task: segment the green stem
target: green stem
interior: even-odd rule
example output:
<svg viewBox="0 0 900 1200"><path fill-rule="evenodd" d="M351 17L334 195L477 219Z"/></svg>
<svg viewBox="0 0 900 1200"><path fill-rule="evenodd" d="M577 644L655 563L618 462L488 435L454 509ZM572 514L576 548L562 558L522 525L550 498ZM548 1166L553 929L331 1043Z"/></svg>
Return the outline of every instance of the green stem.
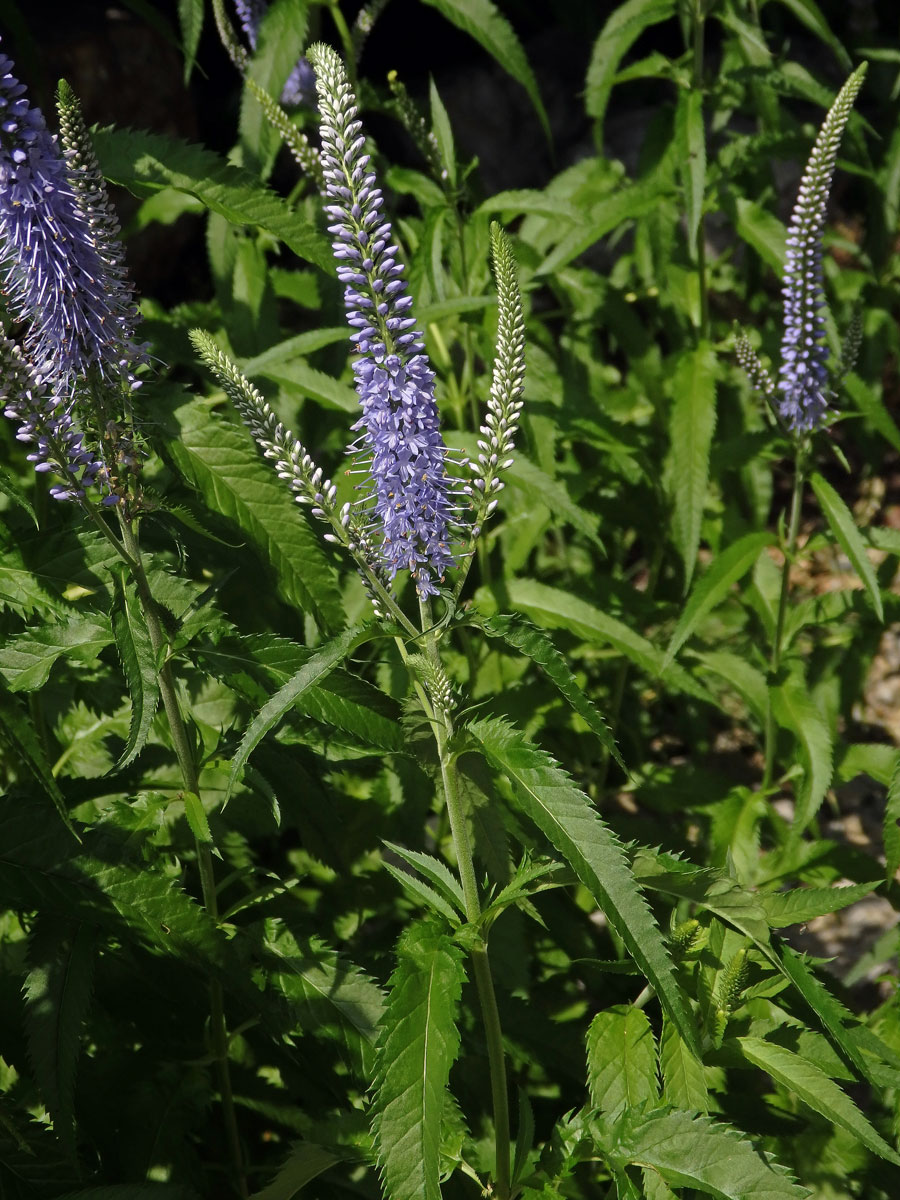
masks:
<svg viewBox="0 0 900 1200"><path fill-rule="evenodd" d="M511 1188L510 1165L510 1129L507 1078L501 1026L486 944L482 943L471 950L471 955L487 1047L495 1129L496 1164L494 1193L498 1200L508 1200ZM460 796L455 758L449 748L453 733L452 717L434 704L432 726L437 744L445 802L463 890L467 921L474 926L480 922L481 909L473 857L462 800ZM420 611L427 655L436 669L442 668L429 600L420 601Z"/></svg>
<svg viewBox="0 0 900 1200"><path fill-rule="evenodd" d="M356 75L356 64L352 34L336 0L328 0L329 11L339 35L344 49L344 60L350 83L355 94L358 94Z"/></svg>
<svg viewBox="0 0 900 1200"><path fill-rule="evenodd" d="M702 339L709 338L709 303L706 265L704 219L701 211L697 237L697 268L700 302L700 325L699 334ZM706 10L704 0L695 0L693 24L693 58L692 87L702 92L703 82L704 42Z"/></svg>
<svg viewBox="0 0 900 1200"><path fill-rule="evenodd" d="M771 786L774 772L777 732L772 704L772 691L781 663L784 627L790 589L790 569L796 550L801 511L804 480L804 467L798 459L795 469L787 542L784 551L780 593L770 659L765 728L765 759L762 789L766 793Z"/></svg>
<svg viewBox="0 0 900 1200"><path fill-rule="evenodd" d="M249 1196L244 1166L228 1062L228 1039L222 985L216 978L208 980L213 1053L216 1061L226 1132L239 1193L243 1200ZM178 701L170 660L164 658L159 674L160 693L185 790L200 796L199 776ZM167 642L144 568L139 544L132 521L120 514L123 556L130 566L143 610L152 647L158 659L162 657ZM213 863L210 848L197 839L196 847L204 906L212 919L218 923L219 915ZM97 523L106 526L98 515ZM118 543L109 530L111 541Z"/></svg>

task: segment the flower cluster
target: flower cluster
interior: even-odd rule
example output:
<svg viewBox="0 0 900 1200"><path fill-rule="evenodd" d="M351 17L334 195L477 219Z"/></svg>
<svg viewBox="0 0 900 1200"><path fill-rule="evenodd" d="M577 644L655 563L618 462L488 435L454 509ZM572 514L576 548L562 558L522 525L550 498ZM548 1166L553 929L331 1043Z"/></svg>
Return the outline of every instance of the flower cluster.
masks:
<svg viewBox="0 0 900 1200"><path fill-rule="evenodd" d="M70 391L76 378L95 366L103 374L118 370L117 345L110 359L111 331L117 330L122 314L122 289L109 286L107 269L99 254L88 218L82 209L55 138L49 133L40 110L31 106L7 56L0 54L0 226L0 270L10 315L27 324L25 351L43 377L63 391Z"/></svg>
<svg viewBox="0 0 900 1200"><path fill-rule="evenodd" d="M865 74L864 64L849 77L828 113L819 133L802 179L797 200L788 229L782 293L784 298L784 333L782 341L778 407L781 416L790 429L803 433L815 429L822 423L827 409L828 383L827 363L828 351L824 343L822 248L827 203L841 137Z"/></svg>
<svg viewBox="0 0 900 1200"><path fill-rule="evenodd" d="M523 405L525 333L521 301L516 274L516 266L511 244L499 225L493 223L491 229L492 253L497 284L499 316L496 350L486 421L480 428L479 455L468 465L474 476L469 492L475 496L475 511L471 537L473 541L479 536L484 521L497 508L499 492L504 486L499 474L511 465L514 440Z"/></svg>
<svg viewBox="0 0 900 1200"><path fill-rule="evenodd" d="M58 499L81 499L87 487L100 480L112 487L108 465L86 448L86 436L78 427L78 399L87 381L101 386L90 387L93 429L108 428L112 421L98 399L114 385L138 386L133 369L146 359L146 348L136 343L137 308L125 274L119 231L77 102L69 89L61 87L60 108L65 155L47 128L40 110L31 106L7 56L0 53L0 272L9 317L23 325L22 353L13 354L6 343L3 357L9 369L4 385L5 415L19 422L18 439L35 444L29 457L38 471L55 471L65 481L49 490ZM115 439L113 459L119 463L119 441ZM120 497L111 495L104 502L115 502Z"/></svg>
<svg viewBox="0 0 900 1200"><path fill-rule="evenodd" d="M85 219L89 236L102 265L102 281L113 317L113 326L105 329L106 343L102 361L98 363L104 374L114 372L134 390L142 385L134 373L136 367L148 361L148 344L136 342L136 331L140 318L125 263L124 249L120 239L121 227L108 196L107 190L77 98L68 84L62 81L59 88L58 109L60 121L60 137L65 153L68 177L74 190L79 208Z"/></svg>
<svg viewBox="0 0 900 1200"><path fill-rule="evenodd" d="M34 371L16 344L0 334L0 402L5 416L18 423L16 440L32 445L34 449L26 456L38 473L53 472L63 480L50 486L50 495L59 500L78 500L84 497L86 488L106 476L106 467L102 460L86 447L84 436L74 425L71 409L54 389L48 387L46 380ZM116 497L107 497L104 502L115 502Z"/></svg>
<svg viewBox="0 0 900 1200"><path fill-rule="evenodd" d="M436 593L436 583L454 563L448 542L452 512L450 480L446 471L447 450L442 440L434 392L434 375L424 354L424 345L409 311L412 306L391 239L391 227L381 211L383 200L363 147L355 100L340 60L332 49L319 44L309 52L317 73L322 141L321 158L330 205L325 210L334 222L330 227L355 351L359 356L353 367L363 415L353 428L362 433L356 446L371 484L364 503L370 508L371 528L380 539L384 567L391 580L402 569L410 570L421 597Z"/></svg>

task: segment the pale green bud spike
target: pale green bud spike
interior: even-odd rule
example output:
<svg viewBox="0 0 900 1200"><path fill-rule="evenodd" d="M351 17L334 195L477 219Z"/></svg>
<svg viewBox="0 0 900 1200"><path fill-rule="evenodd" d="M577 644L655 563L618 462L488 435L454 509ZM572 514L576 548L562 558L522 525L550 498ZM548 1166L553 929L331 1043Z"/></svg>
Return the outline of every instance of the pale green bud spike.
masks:
<svg viewBox="0 0 900 1200"><path fill-rule="evenodd" d="M735 353L738 363L744 371L755 390L766 397L774 396L775 389L775 383L768 371L760 360L748 337L745 333L741 332L736 335L735 344Z"/></svg>
<svg viewBox="0 0 900 1200"><path fill-rule="evenodd" d="M274 99L248 75L245 83L260 105L267 120L282 138L299 166L315 183L320 193L325 194L325 184L318 152L310 143L305 134L295 126L286 112Z"/></svg>
<svg viewBox="0 0 900 1200"><path fill-rule="evenodd" d="M246 73L250 61L250 57L240 43L224 8L223 0L213 0L213 14L221 42L235 66L242 74Z"/></svg>
<svg viewBox="0 0 900 1200"><path fill-rule="evenodd" d="M407 661L414 669L424 684L435 707L445 714L451 713L455 705L453 695L452 683L441 665L433 662L423 654L410 654Z"/></svg>
<svg viewBox="0 0 900 1200"><path fill-rule="evenodd" d="M388 84L395 101L395 109L402 124L427 162L435 178L443 182L446 178L447 172L443 164L435 135L429 128L410 97L405 85L400 79L395 69L391 70L387 76Z"/></svg>
<svg viewBox="0 0 900 1200"><path fill-rule="evenodd" d="M863 334L863 323L860 311L855 311L852 316L843 343L835 382L838 387L850 372L854 370L862 344Z"/></svg>

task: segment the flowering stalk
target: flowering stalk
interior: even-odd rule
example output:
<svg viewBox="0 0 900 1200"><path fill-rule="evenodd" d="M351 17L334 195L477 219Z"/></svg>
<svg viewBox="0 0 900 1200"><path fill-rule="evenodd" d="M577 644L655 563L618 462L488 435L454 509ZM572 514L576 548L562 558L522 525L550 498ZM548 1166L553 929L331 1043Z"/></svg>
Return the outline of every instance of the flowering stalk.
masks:
<svg viewBox="0 0 900 1200"><path fill-rule="evenodd" d="M826 422L829 399L833 392L828 376L823 310L825 306L822 265L824 229L828 202L840 141L867 69L864 62L846 81L825 118L810 154L788 229L783 279L784 321L779 378L777 386L753 350L745 334L738 337L736 347L738 360L754 385L773 405L780 419L794 436L795 472L778 607L769 664L769 684L766 707L763 791L770 789L774 773L777 731L772 704L772 689L777 683L781 666L784 626L790 591L790 568L796 552L803 488L811 434ZM838 375L858 351L859 335L858 324L852 325Z"/></svg>
<svg viewBox="0 0 900 1200"><path fill-rule="evenodd" d="M421 598L437 593L436 583L454 563L449 544L452 512L451 485L446 469L447 450L442 440L434 394L434 380L411 309L389 223L381 212L383 200L363 147L355 100L340 59L329 47L319 44L309 50L316 71L321 113L322 161L330 204L325 212L336 221L328 229L336 239L333 244L355 351L359 357L352 364L363 413L353 429L360 431L357 462L370 479L361 507L368 509L386 575L391 581L401 569L409 569Z"/></svg>
<svg viewBox="0 0 900 1200"><path fill-rule="evenodd" d="M469 551L455 588L455 598L460 595L472 558L471 553L487 518L497 509L499 492L505 487L500 474L513 463L514 440L522 410L525 367L525 342L523 312L517 277L515 258L509 238L495 221L490 230L493 265L497 282L499 315L495 357L485 424L480 427L479 451L477 459L468 463L474 478L466 490L473 498L472 524L469 529Z"/></svg>
<svg viewBox="0 0 900 1200"><path fill-rule="evenodd" d="M23 351L50 386L55 386L61 395L70 394L78 377L95 368L103 379L116 378L120 370L121 346L119 331L127 316L121 281L110 280L109 270L99 252L89 216L83 210L65 160L39 109L30 105L6 55L0 54L0 107L5 115L0 130L0 274L10 316L26 325Z"/></svg>

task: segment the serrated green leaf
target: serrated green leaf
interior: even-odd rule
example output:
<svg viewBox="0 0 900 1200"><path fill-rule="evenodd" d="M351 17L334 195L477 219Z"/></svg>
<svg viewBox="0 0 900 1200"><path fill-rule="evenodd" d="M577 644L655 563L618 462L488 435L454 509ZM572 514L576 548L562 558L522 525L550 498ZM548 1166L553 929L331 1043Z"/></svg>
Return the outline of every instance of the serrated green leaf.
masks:
<svg viewBox="0 0 900 1200"><path fill-rule="evenodd" d="M69 1156L75 1156L74 1086L77 1063L81 1048L81 1030L91 1001L96 930L89 926L49 920L38 922L30 935L28 955L29 970L24 982L25 1022L29 1052L41 1096L53 1120L54 1131Z"/></svg>
<svg viewBox="0 0 900 1200"><path fill-rule="evenodd" d="M626 222L639 218L659 207L661 198L670 191L669 179L657 174L651 175L616 189L614 193L592 204L575 229L565 232L557 244L537 266L533 275L540 276L556 273L582 254L598 241Z"/></svg>
<svg viewBox="0 0 900 1200"><path fill-rule="evenodd" d="M291 1200L304 1186L338 1161L335 1155L321 1146L308 1142L298 1142L293 1144L287 1159L283 1162L276 1175L266 1187L252 1194L249 1200Z"/></svg>
<svg viewBox="0 0 900 1200"><path fill-rule="evenodd" d="M193 969L204 968L221 976L228 986L240 990L243 976L230 957L227 940L203 908L190 898L167 873L151 868L142 860L130 862L126 834L111 824L80 830L84 840L81 848L57 822L47 819L48 809L36 803L24 806L12 799L0 798L0 904L7 909L37 911L50 918L78 921L112 931L117 937L147 945L157 952L180 958ZM226 962L232 965L232 976L225 969Z"/></svg>
<svg viewBox="0 0 900 1200"><path fill-rule="evenodd" d="M833 487L819 473L813 473L810 481L825 517L835 537L846 554L867 591L880 622L884 620L883 606L879 587L873 566L867 555L862 537L848 508Z"/></svg>
<svg viewBox="0 0 900 1200"><path fill-rule="evenodd" d="M807 1189L797 1184L785 1170L751 1144L744 1136L724 1123L678 1111L641 1113L625 1112L614 1130L614 1161L635 1163L656 1169L671 1186L693 1188L721 1200L800 1200L809 1195Z"/></svg>
<svg viewBox="0 0 900 1200"><path fill-rule="evenodd" d="M318 648L300 670L269 699L247 728L232 762L225 798L230 795L247 759L262 738L284 715L304 692L325 676L355 649L366 641L378 636L380 631L371 625L353 627Z"/></svg>
<svg viewBox="0 0 900 1200"><path fill-rule="evenodd" d="M135 759L146 743L159 699L159 672L149 635L137 593L118 571L114 576L114 598L111 616L111 625L117 651L124 670L131 703L131 717L128 740L115 769L121 770Z"/></svg>
<svg viewBox="0 0 900 1200"><path fill-rule="evenodd" d="M0 690L0 742L13 762L22 765L52 802L58 813L70 831L74 833L60 788L54 776L44 743L22 703Z"/></svg>
<svg viewBox="0 0 900 1200"><path fill-rule="evenodd" d="M695 585L673 633L662 666L662 671L667 671L679 649L686 642L702 619L723 600L734 584L754 565L763 549L774 542L774 537L765 531L745 535L730 545L716 557Z"/></svg>
<svg viewBox="0 0 900 1200"><path fill-rule="evenodd" d="M402 870L388 862L383 862L385 868L415 900L444 917L454 930L460 925L460 916L456 909L436 890L422 880L408 872Z"/></svg>
<svg viewBox="0 0 900 1200"><path fill-rule="evenodd" d="M331 253L323 235L299 213L294 211L274 192L260 186L251 174L228 164L211 150L156 133L103 129L92 132L92 137L103 174L109 180L126 188L137 196L145 197L165 188L174 188L196 197L212 212L218 214L234 225L256 227L276 237L301 258L330 272L332 267Z"/></svg>
<svg viewBox="0 0 900 1200"><path fill-rule="evenodd" d="M822 1071L807 1060L785 1047L754 1037L739 1037L736 1041L747 1060L764 1070L778 1082L793 1092L829 1122L845 1129L856 1137L871 1151L890 1162L900 1165L900 1156L880 1135L848 1096Z"/></svg>
<svg viewBox="0 0 900 1200"><path fill-rule="evenodd" d="M384 997L378 985L358 967L316 937L299 940L285 928L279 927L264 942L267 987L287 1004L298 1033L314 1029L320 1037L334 1031L350 1056L357 1074L367 1078L374 1047L383 1017Z"/></svg>
<svg viewBox="0 0 900 1200"><path fill-rule="evenodd" d="M47 682L53 665L61 658L68 662L94 663L100 650L112 642L113 637L109 622L98 614L87 616L72 616L59 623L34 627L8 641L0 650L0 673L6 679L10 692L35 691Z"/></svg>
<svg viewBox="0 0 900 1200"><path fill-rule="evenodd" d="M556 687L572 708L585 722L624 771L627 771L611 733L603 717L579 686L564 657L544 634L529 623L505 614L498 614L479 622L478 627L490 637L499 637L537 664L544 674Z"/></svg>
<svg viewBox="0 0 900 1200"><path fill-rule="evenodd" d="M689 588L695 565L708 486L710 449L716 422L715 351L707 341L682 354L675 369L672 384L673 403L670 422L670 484L673 503L672 522L673 536L684 565L685 593Z"/></svg>
<svg viewBox="0 0 900 1200"><path fill-rule="evenodd" d="M409 850L386 840L384 845L400 857L432 883L450 904L458 908L460 913L465 913L465 899L462 887L459 881L442 861L428 854Z"/></svg>
<svg viewBox="0 0 900 1200"><path fill-rule="evenodd" d="M648 26L667 20L675 14L675 0L627 0L622 4L618 5L607 20L594 44L586 78L585 97L586 111L601 127L619 63L633 43L637 40Z"/></svg>
<svg viewBox="0 0 900 1200"><path fill-rule="evenodd" d="M655 1101L658 1096L657 1057L655 1040L650 1022L644 1011L628 1004L611 1007L596 1014L590 1024L587 1037L588 1084L593 1107L614 1118L624 1109Z"/></svg>
<svg viewBox="0 0 900 1200"><path fill-rule="evenodd" d="M409 928L398 943L398 965L391 978L382 1036L377 1049L373 1129L385 1194L396 1200L440 1200L440 1155L442 1114L450 1071L459 1051L459 1037L456 1020L464 975L461 950L447 937L420 923Z"/></svg>
<svg viewBox="0 0 900 1200"><path fill-rule="evenodd" d="M659 1055L660 1070L663 1082L663 1101L682 1110L704 1114L708 1112L709 1099L703 1066L685 1045L674 1025L664 1016L660 1042Z"/></svg>
<svg viewBox="0 0 900 1200"><path fill-rule="evenodd" d="M794 732L800 742L805 768L802 786L798 790L791 836L797 839L818 811L832 779L832 739L829 727L802 681L792 679L771 689L773 711L780 725Z"/></svg>
<svg viewBox="0 0 900 1200"><path fill-rule="evenodd" d="M357 395L349 386L310 366L298 357L280 361L266 360L264 355L253 361L264 364L255 368L248 378L260 376L270 379L288 390L292 397L298 391L323 406L345 412L356 412L359 402Z"/></svg>
<svg viewBox="0 0 900 1200"><path fill-rule="evenodd" d="M664 654L645 638L631 629L622 622L572 594L529 579L512 579L505 585L504 596L512 606L525 612L534 620L545 627L560 627L591 642L611 645L652 677L657 677L662 671ZM712 704L712 696L686 671L674 662L667 672L667 685Z"/></svg>
<svg viewBox="0 0 900 1200"><path fill-rule="evenodd" d="M758 202L742 197L737 197L732 204L736 231L739 237L754 249L779 277L783 274L786 233L785 225Z"/></svg>
<svg viewBox="0 0 900 1200"><path fill-rule="evenodd" d="M872 892L877 885L877 880L869 883L863 883L831 888L796 888L786 892L762 894L760 899L771 927L778 928L804 923L826 914L835 912L849 906Z"/></svg>
<svg viewBox="0 0 900 1200"><path fill-rule="evenodd" d="M696 258L698 233L703 213L706 177L706 156L703 102L703 93L698 87L679 92L675 118L676 140L678 145L682 180L686 199L685 205L688 231L688 244L692 258Z"/></svg>
<svg viewBox="0 0 900 1200"><path fill-rule="evenodd" d="M567 489L561 481L552 478L523 455L518 453L512 465L505 473L508 482L534 500L545 505L553 514L567 521L577 530L589 539L602 551L604 547L598 533L598 518L593 514L587 512L572 500Z"/></svg>
<svg viewBox="0 0 900 1200"><path fill-rule="evenodd" d="M525 89L537 114L549 143L551 139L550 126L535 78L524 50L513 28L490 0L424 0L428 4L435 8L448 20L476 40L497 62L501 67Z"/></svg>
<svg viewBox="0 0 900 1200"><path fill-rule="evenodd" d="M588 799L548 754L531 743L505 721L485 718L469 725L466 731L493 767L509 777L518 806L562 855L590 891L648 979L685 1041L694 1050L697 1046L696 1029L675 978L673 968L662 935L628 865L617 837L596 813Z"/></svg>
<svg viewBox="0 0 900 1200"><path fill-rule="evenodd" d="M196 62L196 57L203 26L204 8L204 0L178 0L178 13L184 59L184 84L188 84Z"/></svg>
<svg viewBox="0 0 900 1200"><path fill-rule="evenodd" d="M211 509L235 523L252 541L275 570L281 596L300 611L310 611L324 631L330 632L340 628L343 618L335 573L324 552L321 539L292 498L291 492L260 457L250 435L240 426L211 416L205 404L195 402L181 407L173 414L177 432L170 440L168 450L179 471L192 486L198 488Z"/></svg>
<svg viewBox="0 0 900 1200"><path fill-rule="evenodd" d="M851 370L842 380L842 390L849 396L864 419L868 423L896 450L900 451L900 429L884 404L880 385L876 385L869 381L864 381Z"/></svg>
<svg viewBox="0 0 900 1200"><path fill-rule="evenodd" d="M192 833L198 842L211 846L213 841L207 816L200 797L196 793L185 790L180 794L184 804L185 816Z"/></svg>

